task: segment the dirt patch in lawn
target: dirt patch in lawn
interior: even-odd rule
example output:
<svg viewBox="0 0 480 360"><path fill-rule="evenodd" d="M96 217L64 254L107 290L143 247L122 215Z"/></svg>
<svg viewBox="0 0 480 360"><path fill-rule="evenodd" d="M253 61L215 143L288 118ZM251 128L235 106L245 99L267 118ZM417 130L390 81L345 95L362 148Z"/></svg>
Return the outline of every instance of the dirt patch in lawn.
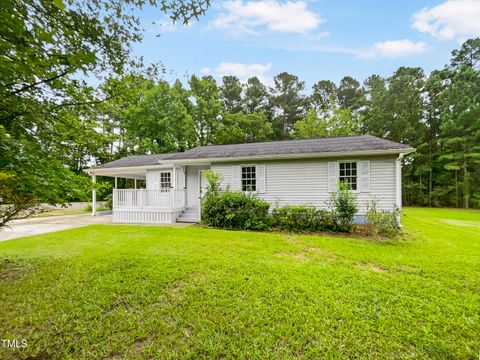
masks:
<svg viewBox="0 0 480 360"><path fill-rule="evenodd" d="M302 262L311 260L319 257L323 258L327 260L336 260L336 256L330 252L326 250L320 248L310 247L307 246L302 248L297 251L283 251L275 252L273 255L277 257L287 257Z"/></svg>
<svg viewBox="0 0 480 360"><path fill-rule="evenodd" d="M26 263L19 260L14 259L10 259L0 259L0 282L14 281L21 278L28 272L29 268Z"/></svg>
<svg viewBox="0 0 480 360"><path fill-rule="evenodd" d="M308 261L309 259L309 255L304 252L275 252L273 255L277 257L290 258L299 261L303 262L304 261Z"/></svg>
<svg viewBox="0 0 480 360"><path fill-rule="evenodd" d="M356 266L362 269L368 270L379 273L384 273L388 272L388 269L380 265L374 263L368 262L359 262L361 263L357 263Z"/></svg>
<svg viewBox="0 0 480 360"><path fill-rule="evenodd" d="M468 227L479 228L480 230L480 222L471 221L467 221L454 219L443 219L442 221L447 224L457 226L464 227Z"/></svg>

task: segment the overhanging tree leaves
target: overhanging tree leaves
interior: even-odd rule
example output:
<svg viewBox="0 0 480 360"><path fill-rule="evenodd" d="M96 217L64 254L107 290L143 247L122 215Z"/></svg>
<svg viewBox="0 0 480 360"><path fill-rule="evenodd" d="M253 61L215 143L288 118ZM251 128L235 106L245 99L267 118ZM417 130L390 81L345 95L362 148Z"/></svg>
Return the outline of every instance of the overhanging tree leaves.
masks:
<svg viewBox="0 0 480 360"><path fill-rule="evenodd" d="M2 133L2 150L0 154L2 193L14 195L0 196L1 218L12 217L3 212L5 208L2 204L10 204L15 195L14 203L34 205L42 201L50 203L64 203L73 197L60 195L78 186L81 182L70 172L68 164L78 171L95 150L98 140L91 131L97 125L91 123L90 116L91 106L107 99L97 97L96 91L85 81L89 77L101 77L105 74L121 75L127 70L137 68L142 63L130 56L132 44L141 40L142 34L139 20L134 14L136 9L142 8L147 4L142 0L92 0L74 1L4 0L0 9L0 129ZM209 4L209 0L193 0L184 2L151 0L148 4L169 15L173 20L185 22L204 13ZM48 182L49 195L45 193L45 186L31 186L45 182L48 176L56 180ZM15 155L12 151L20 151L25 160L14 162ZM20 148L9 146L10 142L18 144ZM67 158L63 157L67 153L77 153ZM19 215L24 209L19 209L13 216ZM31 159L44 159L39 163ZM43 176L37 176L40 170ZM74 137L82 137L80 141Z"/></svg>

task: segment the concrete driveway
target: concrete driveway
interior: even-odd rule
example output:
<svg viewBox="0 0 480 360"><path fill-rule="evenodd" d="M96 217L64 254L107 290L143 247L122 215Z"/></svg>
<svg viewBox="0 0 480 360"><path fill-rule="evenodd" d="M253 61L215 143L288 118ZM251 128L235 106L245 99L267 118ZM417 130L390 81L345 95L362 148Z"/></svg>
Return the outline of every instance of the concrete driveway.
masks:
<svg viewBox="0 0 480 360"><path fill-rule="evenodd" d="M59 216L41 217L11 221L8 226L0 231L0 241L3 241L27 236L36 235L81 227L93 224L110 224L112 221L112 215L97 216L93 217L87 214L81 214L79 215L67 215Z"/></svg>

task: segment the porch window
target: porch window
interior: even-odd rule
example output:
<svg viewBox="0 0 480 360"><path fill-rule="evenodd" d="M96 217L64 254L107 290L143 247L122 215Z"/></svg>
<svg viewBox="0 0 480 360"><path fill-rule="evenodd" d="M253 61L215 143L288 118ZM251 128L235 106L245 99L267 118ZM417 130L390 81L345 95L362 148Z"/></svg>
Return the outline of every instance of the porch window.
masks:
<svg viewBox="0 0 480 360"><path fill-rule="evenodd" d="M357 190L357 162L339 162L339 181L342 183L348 183L350 190Z"/></svg>
<svg viewBox="0 0 480 360"><path fill-rule="evenodd" d="M160 188L162 192L166 192L170 191L171 187L171 173L169 172L161 172L160 175Z"/></svg>
<svg viewBox="0 0 480 360"><path fill-rule="evenodd" d="M249 191L255 191L257 190L256 167L254 166L242 166L241 169L241 179L242 191L246 192Z"/></svg>

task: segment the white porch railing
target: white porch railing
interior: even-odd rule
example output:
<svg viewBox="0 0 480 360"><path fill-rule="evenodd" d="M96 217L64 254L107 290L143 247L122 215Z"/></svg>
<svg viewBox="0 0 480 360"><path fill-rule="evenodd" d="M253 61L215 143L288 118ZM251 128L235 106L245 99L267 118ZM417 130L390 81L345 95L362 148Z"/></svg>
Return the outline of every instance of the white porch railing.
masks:
<svg viewBox="0 0 480 360"><path fill-rule="evenodd" d="M159 189L113 189L113 209L141 209L145 208L154 209L163 209L167 210L182 209L185 207L185 189L171 189L167 191Z"/></svg>

